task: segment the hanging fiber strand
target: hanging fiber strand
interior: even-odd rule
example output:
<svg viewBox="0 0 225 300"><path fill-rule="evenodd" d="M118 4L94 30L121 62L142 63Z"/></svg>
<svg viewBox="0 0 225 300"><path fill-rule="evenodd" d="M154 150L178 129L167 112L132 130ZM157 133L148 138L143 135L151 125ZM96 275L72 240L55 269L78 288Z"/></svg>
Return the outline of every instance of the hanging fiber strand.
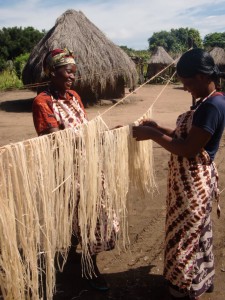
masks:
<svg viewBox="0 0 225 300"><path fill-rule="evenodd" d="M45 136L29 140L24 143L18 143L11 146L6 146L6 151L0 156L0 175L3 180L1 185L0 194L1 202L4 208L7 209L7 216L2 209L0 227L1 237L7 234L9 239L1 239L0 247L1 253L0 257L2 270L0 280L2 292L4 299L18 299L18 295L21 295L20 299L29 299L29 294L34 299L39 299L39 291L40 287L37 280L43 276L42 272L45 272L46 279L46 293L51 296L53 289L55 280L54 263L54 254L58 251L66 252L70 243L72 228L74 201L75 197L70 197L74 192L73 156L65 153L73 153L74 149L73 144L74 138L73 133L68 131L58 133L57 138L53 136ZM73 175L65 183L62 187L52 192L53 190L68 174ZM13 250L15 254L9 259L8 254ZM11 249L11 251L6 250L7 244ZM16 262L11 263L12 257ZM17 270L20 270L20 274L18 274ZM10 268L13 270L9 273Z"/></svg>

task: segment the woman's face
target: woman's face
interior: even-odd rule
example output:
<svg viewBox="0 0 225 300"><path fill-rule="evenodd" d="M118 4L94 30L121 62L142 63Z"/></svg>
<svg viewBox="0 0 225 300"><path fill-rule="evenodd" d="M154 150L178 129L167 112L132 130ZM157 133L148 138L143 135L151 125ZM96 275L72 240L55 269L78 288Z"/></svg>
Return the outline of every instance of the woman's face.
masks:
<svg viewBox="0 0 225 300"><path fill-rule="evenodd" d="M61 66L54 70L52 77L51 76L52 81L58 90L63 91L70 89L75 79L76 66L73 64L69 64L67 65Z"/></svg>
<svg viewBox="0 0 225 300"><path fill-rule="evenodd" d="M179 78L183 85L185 91L188 91L195 99L208 96L209 90L209 84L210 82L208 76L207 76L203 74L197 74L193 77L189 78L185 78L179 77Z"/></svg>

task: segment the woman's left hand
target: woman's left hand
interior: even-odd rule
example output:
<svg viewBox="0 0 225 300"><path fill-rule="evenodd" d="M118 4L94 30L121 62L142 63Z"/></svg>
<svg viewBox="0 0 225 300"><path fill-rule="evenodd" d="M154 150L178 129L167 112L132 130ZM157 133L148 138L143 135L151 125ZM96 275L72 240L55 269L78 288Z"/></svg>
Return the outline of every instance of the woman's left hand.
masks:
<svg viewBox="0 0 225 300"><path fill-rule="evenodd" d="M137 141L141 141L151 139L151 136L152 128L148 126L144 126L140 125L141 126L133 126L132 130L133 132L133 138L137 139L135 140Z"/></svg>
<svg viewBox="0 0 225 300"><path fill-rule="evenodd" d="M111 130L117 129L123 127L123 125L118 125L110 129Z"/></svg>

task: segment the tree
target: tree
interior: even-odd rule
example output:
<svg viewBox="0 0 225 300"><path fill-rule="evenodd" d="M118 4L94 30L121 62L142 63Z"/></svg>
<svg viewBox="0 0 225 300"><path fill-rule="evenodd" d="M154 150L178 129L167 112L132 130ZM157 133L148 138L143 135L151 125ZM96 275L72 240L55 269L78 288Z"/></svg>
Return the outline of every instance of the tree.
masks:
<svg viewBox="0 0 225 300"><path fill-rule="evenodd" d="M130 48L126 47L128 46L121 45L120 47L127 55L132 56L134 51L136 51L134 49Z"/></svg>
<svg viewBox="0 0 225 300"><path fill-rule="evenodd" d="M14 63L15 70L17 75L20 80L21 78L23 69L25 65L28 60L29 56L29 53L24 53L26 54L22 54L15 58Z"/></svg>
<svg viewBox="0 0 225 300"><path fill-rule="evenodd" d="M175 42L173 39L173 37L170 32L165 31L161 31L159 32L153 33L152 37L148 39L149 45L149 49L150 51L154 51L158 46L162 46L166 51L170 51L168 50L171 49L171 45Z"/></svg>
<svg viewBox="0 0 225 300"><path fill-rule="evenodd" d="M190 49L192 47L195 48L195 47L202 48L203 46L203 44L199 31L192 28L190 29L189 29L188 33L188 37L190 44L188 45Z"/></svg>
<svg viewBox="0 0 225 300"><path fill-rule="evenodd" d="M36 29L32 27L27 27L23 29L22 27L17 27L7 28L3 27L0 31L0 46L1 44L0 52L0 61L4 61L13 60L17 57L22 54L29 53L42 37L44 36L45 32L43 31L41 32Z"/></svg>
<svg viewBox="0 0 225 300"><path fill-rule="evenodd" d="M224 49L225 49L225 32L221 33L220 33L214 32L216 33L213 33L206 35L203 41L204 47L208 49L211 49L215 47L220 47Z"/></svg>
<svg viewBox="0 0 225 300"><path fill-rule="evenodd" d="M202 41L200 35L198 31L192 28L181 28L177 29L171 29L170 32L165 31L161 31L156 33L154 33L152 37L148 39L149 45L149 49L150 51L154 51L156 47L161 46L168 52L173 53L182 53L188 50L189 48L194 47L202 47Z"/></svg>
<svg viewBox="0 0 225 300"><path fill-rule="evenodd" d="M148 50L135 50L126 46L120 46L120 47L123 51L127 53L127 54L133 61L135 63L139 78L138 81L140 84L144 82L144 78L147 70L147 62L149 58L150 54Z"/></svg>

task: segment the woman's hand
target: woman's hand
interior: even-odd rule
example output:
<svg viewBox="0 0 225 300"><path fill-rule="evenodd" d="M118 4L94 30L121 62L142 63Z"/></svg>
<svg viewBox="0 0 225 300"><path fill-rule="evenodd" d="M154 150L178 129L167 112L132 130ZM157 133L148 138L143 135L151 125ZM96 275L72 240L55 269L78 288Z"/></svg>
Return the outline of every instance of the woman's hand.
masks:
<svg viewBox="0 0 225 300"><path fill-rule="evenodd" d="M123 127L123 125L118 125L112 128L109 129L111 130L117 129Z"/></svg>
<svg viewBox="0 0 225 300"><path fill-rule="evenodd" d="M150 119L146 119L142 121L141 121L140 125L145 126L147 126L153 129L155 129L163 134L167 135L171 137L175 136L174 135L174 129L169 128L165 127L163 127L156 122Z"/></svg>
<svg viewBox="0 0 225 300"><path fill-rule="evenodd" d="M188 135L185 139L179 138L173 137L175 136L165 134L161 131L156 128L145 126L139 125L141 126L133 126L133 136L137 141L141 141L145 140L150 139L157 143L164 148L175 155L182 156L189 158L196 156L204 147L211 138L211 134L207 131L196 126L192 126L191 130L189 131Z"/></svg>
<svg viewBox="0 0 225 300"><path fill-rule="evenodd" d="M140 126L133 126L132 128L133 134L133 138L137 139L135 140L137 141L141 141L151 139L152 133L152 132L154 129L148 126L138 125Z"/></svg>
<svg viewBox="0 0 225 300"><path fill-rule="evenodd" d="M158 124L154 121L150 119L144 119L146 120L142 120L140 124L140 125L147 126L155 128L158 128Z"/></svg>

